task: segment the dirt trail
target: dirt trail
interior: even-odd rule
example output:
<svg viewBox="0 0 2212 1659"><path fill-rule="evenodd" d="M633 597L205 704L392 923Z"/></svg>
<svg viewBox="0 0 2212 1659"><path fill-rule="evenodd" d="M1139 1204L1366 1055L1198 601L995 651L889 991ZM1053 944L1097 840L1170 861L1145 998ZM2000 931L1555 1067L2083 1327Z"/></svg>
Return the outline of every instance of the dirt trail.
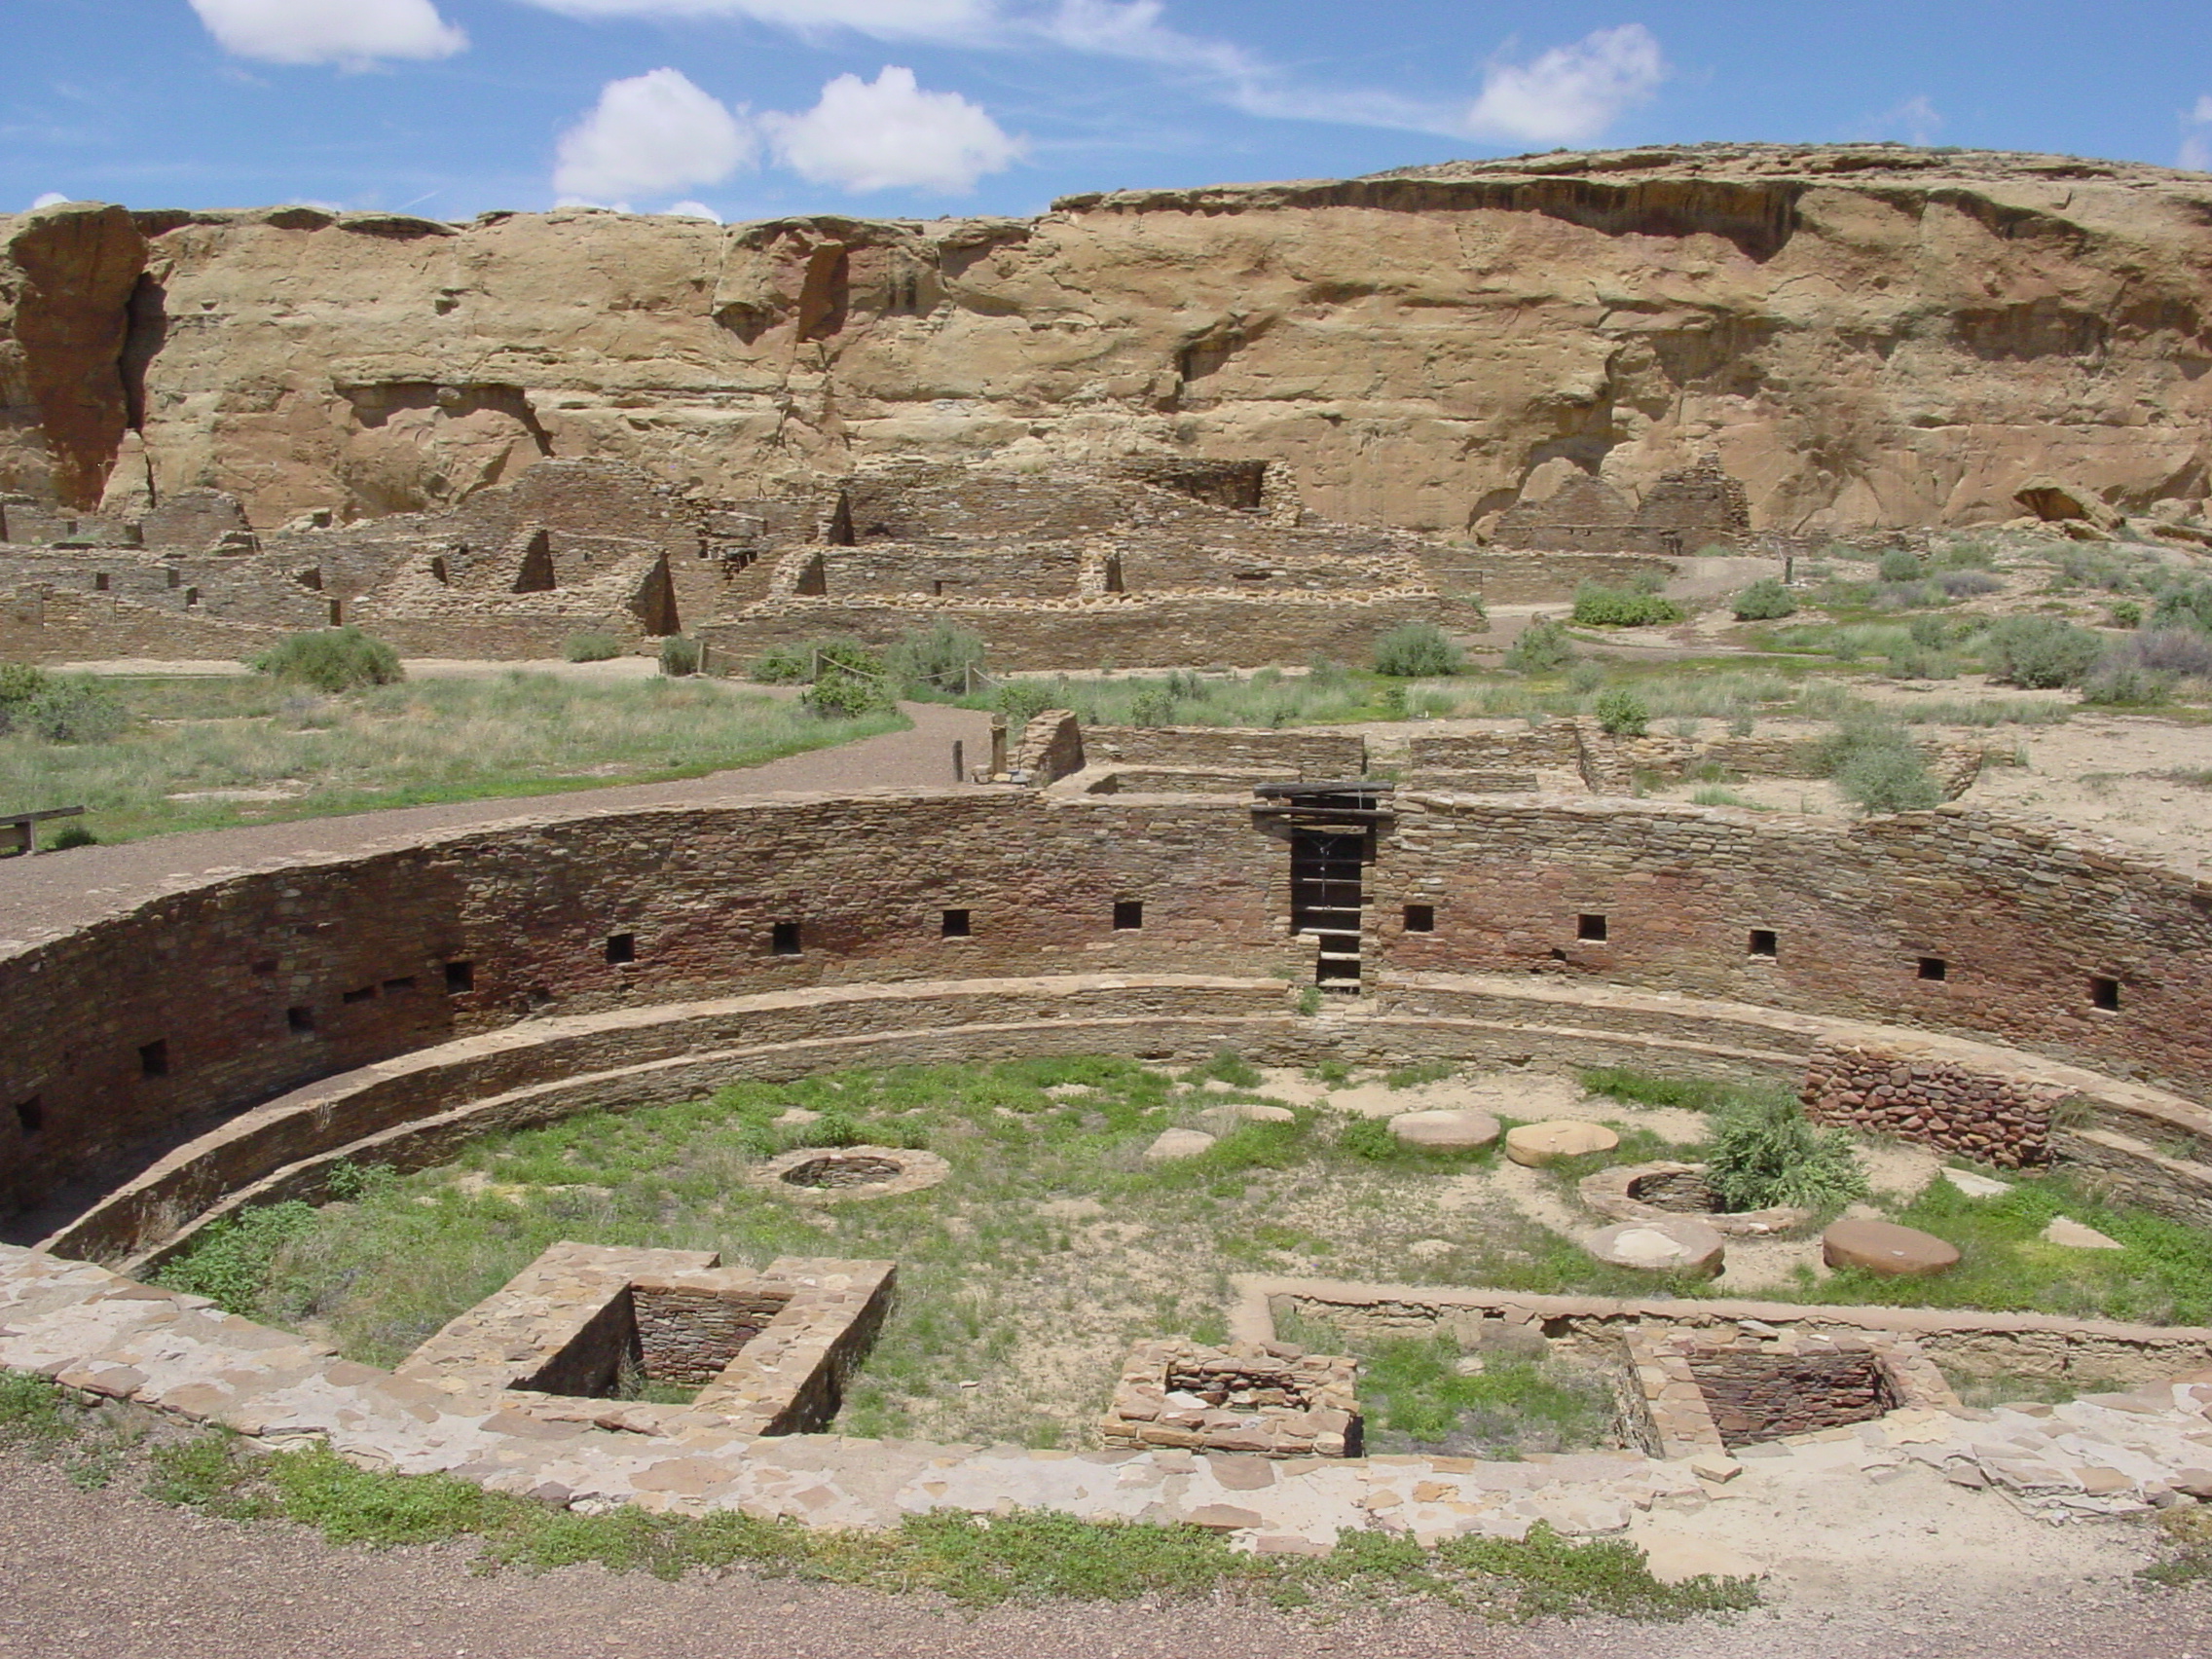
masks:
<svg viewBox="0 0 2212 1659"><path fill-rule="evenodd" d="M513 820L577 817L668 805L730 804L793 793L848 793L864 790L961 787L952 768L952 744L962 742L971 767L988 757L990 715L947 706L906 703L900 708L913 722L910 729L689 780L417 807L167 835L113 845L0 860L0 936L20 940L46 931L74 929L140 902L169 882L183 883L310 856L340 856L411 840L435 831Z"/></svg>

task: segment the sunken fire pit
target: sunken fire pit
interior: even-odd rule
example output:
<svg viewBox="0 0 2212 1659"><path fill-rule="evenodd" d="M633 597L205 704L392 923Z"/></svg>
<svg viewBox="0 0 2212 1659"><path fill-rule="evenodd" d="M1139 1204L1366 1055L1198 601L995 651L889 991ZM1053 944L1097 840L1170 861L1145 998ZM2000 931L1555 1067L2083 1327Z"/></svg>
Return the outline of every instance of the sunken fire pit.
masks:
<svg viewBox="0 0 2212 1659"><path fill-rule="evenodd" d="M758 1182L801 1202L885 1198L914 1192L942 1182L951 1171L946 1160L926 1151L862 1145L839 1148L801 1148L768 1161L756 1172Z"/></svg>
<svg viewBox="0 0 2212 1659"><path fill-rule="evenodd" d="M1225 1349L1205 1347L1183 1338L1142 1342L1133 1349L1101 1426L1105 1445L1131 1449L1187 1448L1276 1457L1360 1456L1362 1420L1354 1392L1357 1363L1348 1357L1310 1355L1291 1345L1243 1343Z"/></svg>
<svg viewBox="0 0 2212 1659"><path fill-rule="evenodd" d="M1763 1236L1794 1232L1809 1226L1814 1219L1812 1210L1785 1206L1739 1212L1721 1211L1718 1199L1706 1181L1704 1164L1661 1161L1609 1167L1584 1178L1576 1189L1585 1206L1615 1222L1657 1221L1672 1215L1693 1215L1715 1231L1729 1236Z"/></svg>

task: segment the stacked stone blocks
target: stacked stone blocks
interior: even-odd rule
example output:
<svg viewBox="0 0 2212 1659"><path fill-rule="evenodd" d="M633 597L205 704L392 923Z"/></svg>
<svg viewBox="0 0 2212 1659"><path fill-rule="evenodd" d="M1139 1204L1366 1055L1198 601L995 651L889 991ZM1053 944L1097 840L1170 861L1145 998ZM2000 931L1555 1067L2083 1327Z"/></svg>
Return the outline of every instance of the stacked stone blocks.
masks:
<svg viewBox="0 0 2212 1659"><path fill-rule="evenodd" d="M1347 1357L1311 1355L1291 1345L1243 1343L1222 1350L1178 1338L1138 1343L1124 1367L1100 1429L1105 1446L1140 1450L1174 1448L1252 1455L1274 1458L1358 1456L1362 1419L1355 1395L1356 1362Z"/></svg>

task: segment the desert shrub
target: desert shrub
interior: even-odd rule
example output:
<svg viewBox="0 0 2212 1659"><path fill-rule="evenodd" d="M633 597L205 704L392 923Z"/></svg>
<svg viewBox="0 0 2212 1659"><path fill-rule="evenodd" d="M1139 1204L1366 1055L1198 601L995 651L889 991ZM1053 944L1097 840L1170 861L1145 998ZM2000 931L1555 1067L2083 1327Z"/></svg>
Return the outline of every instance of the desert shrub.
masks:
<svg viewBox="0 0 2212 1659"><path fill-rule="evenodd" d="M1374 660L1377 672L1395 678L1434 678L1456 674L1463 665L1463 656L1435 624L1423 621L1410 621L1390 630L1377 642Z"/></svg>
<svg viewBox="0 0 2212 1659"><path fill-rule="evenodd" d="M1994 550L1987 544L1976 540L1967 540L1953 543L1942 551L1936 561L1937 568L1944 571L1993 570L1995 566Z"/></svg>
<svg viewBox="0 0 2212 1659"><path fill-rule="evenodd" d="M2157 629L2188 629L2212 638L2212 581L2190 580L2167 586L2157 594L2149 620L2152 627Z"/></svg>
<svg viewBox="0 0 2212 1659"><path fill-rule="evenodd" d="M1575 623L1588 626L1628 627L1654 625L1681 620L1685 614L1681 607L1656 593L1639 590L1634 586L1616 589L1595 581L1585 581L1576 588L1571 618Z"/></svg>
<svg viewBox="0 0 2212 1659"><path fill-rule="evenodd" d="M810 679L812 672L811 653L803 647L793 646L774 646L756 659L750 672L750 678L756 682L772 684L793 684L804 682Z"/></svg>
<svg viewBox="0 0 2212 1659"><path fill-rule="evenodd" d="M1870 722L1846 726L1823 745L1822 762L1842 793L1865 814L1928 810L1941 803L1942 793L1928 771L1924 756L1901 727Z"/></svg>
<svg viewBox="0 0 2212 1659"><path fill-rule="evenodd" d="M886 652L886 668L896 681L910 689L961 693L970 689L974 671L982 668L987 646L979 636L940 617L929 629L908 631Z"/></svg>
<svg viewBox="0 0 2212 1659"><path fill-rule="evenodd" d="M825 673L801 697L802 704L815 714L826 719L852 719L886 704L889 700L879 682L841 673Z"/></svg>
<svg viewBox="0 0 2212 1659"><path fill-rule="evenodd" d="M2173 683L2171 677L2151 670L2116 652L2099 665L2082 684L2082 697L2085 704L2104 707L2145 706L2162 702L2171 694Z"/></svg>
<svg viewBox="0 0 2212 1659"><path fill-rule="evenodd" d="M1985 571L1968 569L1942 571L1933 579L1946 597L1956 600L1981 596L2000 591L2004 584L2000 578Z"/></svg>
<svg viewBox="0 0 2212 1659"><path fill-rule="evenodd" d="M1130 706L1129 719L1131 724L1141 727L1158 728L1173 724L1175 710L1175 699L1164 687L1147 687L1137 695Z"/></svg>
<svg viewBox="0 0 2212 1659"><path fill-rule="evenodd" d="M367 686L394 683L404 680L404 672L395 648L350 626L293 634L249 660L248 667L280 681L303 683L328 693L337 693Z"/></svg>
<svg viewBox="0 0 2212 1659"><path fill-rule="evenodd" d="M598 632L587 632L571 636L564 644L563 654L566 661L579 663L612 660L624 654L624 648L620 641L608 634Z"/></svg>
<svg viewBox="0 0 2212 1659"><path fill-rule="evenodd" d="M2139 603L2132 601L2119 601L2108 608L2108 623L2115 628L2132 630L2141 628L2144 617L2143 608Z"/></svg>
<svg viewBox="0 0 2212 1659"><path fill-rule="evenodd" d="M703 659L701 643L680 635L670 635L661 639L657 652L660 673L671 678L684 678L698 673Z"/></svg>
<svg viewBox="0 0 2212 1659"><path fill-rule="evenodd" d="M129 710L112 689L88 676L55 677L21 708L18 719L20 728L50 743L81 744L109 742L120 736L132 724Z"/></svg>
<svg viewBox="0 0 2212 1659"><path fill-rule="evenodd" d="M1604 731L1617 737L1641 737L1647 732L1650 716L1648 706L1635 692L1623 687L1614 687L1599 693L1593 709Z"/></svg>
<svg viewBox="0 0 2212 1659"><path fill-rule="evenodd" d="M1732 603L1733 615L1740 621L1772 620L1792 615L1797 608L1794 598L1780 579L1770 576L1758 579L1737 594Z"/></svg>
<svg viewBox="0 0 2212 1659"><path fill-rule="evenodd" d="M2102 657L2105 644L2092 632L2048 616L2017 615L2001 618L1986 635L1985 652L1991 676L2001 682L2028 688L2049 688L2081 684Z"/></svg>
<svg viewBox="0 0 2212 1659"><path fill-rule="evenodd" d="M1939 680L1956 678L1957 665L1944 653L1914 642L1893 650L1889 656L1889 674L1892 678L1913 680Z"/></svg>
<svg viewBox="0 0 2212 1659"><path fill-rule="evenodd" d="M1015 681L1004 683L994 692L992 700L994 709L1006 717L1011 726L1019 726L1053 705L1054 692L1044 683L1034 681Z"/></svg>
<svg viewBox="0 0 2212 1659"><path fill-rule="evenodd" d="M80 822L68 822L56 830L49 844L50 851L59 851L99 844L97 835Z"/></svg>
<svg viewBox="0 0 2212 1659"><path fill-rule="evenodd" d="M1926 576L1927 569L1921 557L1908 549L1894 548L1882 555L1878 565L1878 573L1883 581L1891 583L1918 582Z"/></svg>
<svg viewBox="0 0 2212 1659"><path fill-rule="evenodd" d="M2212 638L2185 628L2146 630L2116 647L2114 655L2121 656L2145 669L2177 677L2212 679Z"/></svg>
<svg viewBox="0 0 2212 1659"><path fill-rule="evenodd" d="M1783 1205L1826 1209L1865 1196L1866 1182L1843 1130L1815 1128L1795 1100L1781 1093L1737 1103L1716 1114L1706 1159L1706 1179L1726 1211L1745 1211Z"/></svg>
<svg viewBox="0 0 2212 1659"><path fill-rule="evenodd" d="M1552 673L1572 664L1577 656L1565 625L1553 618L1539 617L1530 622L1504 655L1503 664L1508 669L1527 674Z"/></svg>
<svg viewBox="0 0 2212 1659"><path fill-rule="evenodd" d="M50 685L52 677L43 670L28 664L0 663L0 736L18 729L26 711Z"/></svg>

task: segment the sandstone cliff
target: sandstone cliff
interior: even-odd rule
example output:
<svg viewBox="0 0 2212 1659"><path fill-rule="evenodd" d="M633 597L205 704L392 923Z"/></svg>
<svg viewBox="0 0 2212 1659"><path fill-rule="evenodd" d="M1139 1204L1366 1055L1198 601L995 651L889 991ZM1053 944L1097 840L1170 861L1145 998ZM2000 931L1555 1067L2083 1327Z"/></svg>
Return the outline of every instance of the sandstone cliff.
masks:
<svg viewBox="0 0 2212 1659"><path fill-rule="evenodd" d="M1457 164L1362 179L1070 198L1035 220L866 221L821 217L734 226L580 210L487 216L467 226L313 209L137 213L80 203L0 222L0 486L84 507L203 488L235 492L262 527L315 507L351 517L448 504L544 456L615 458L724 495L903 452L1041 463L1156 451L1287 462L1309 506L1332 518L1463 533L1580 466L1632 493L1709 450L1748 488L1755 527L1793 530L2009 519L2014 489L2038 472L2084 483L2126 511L2207 495L2212 178L2135 165L1895 148L1702 147Z"/></svg>

